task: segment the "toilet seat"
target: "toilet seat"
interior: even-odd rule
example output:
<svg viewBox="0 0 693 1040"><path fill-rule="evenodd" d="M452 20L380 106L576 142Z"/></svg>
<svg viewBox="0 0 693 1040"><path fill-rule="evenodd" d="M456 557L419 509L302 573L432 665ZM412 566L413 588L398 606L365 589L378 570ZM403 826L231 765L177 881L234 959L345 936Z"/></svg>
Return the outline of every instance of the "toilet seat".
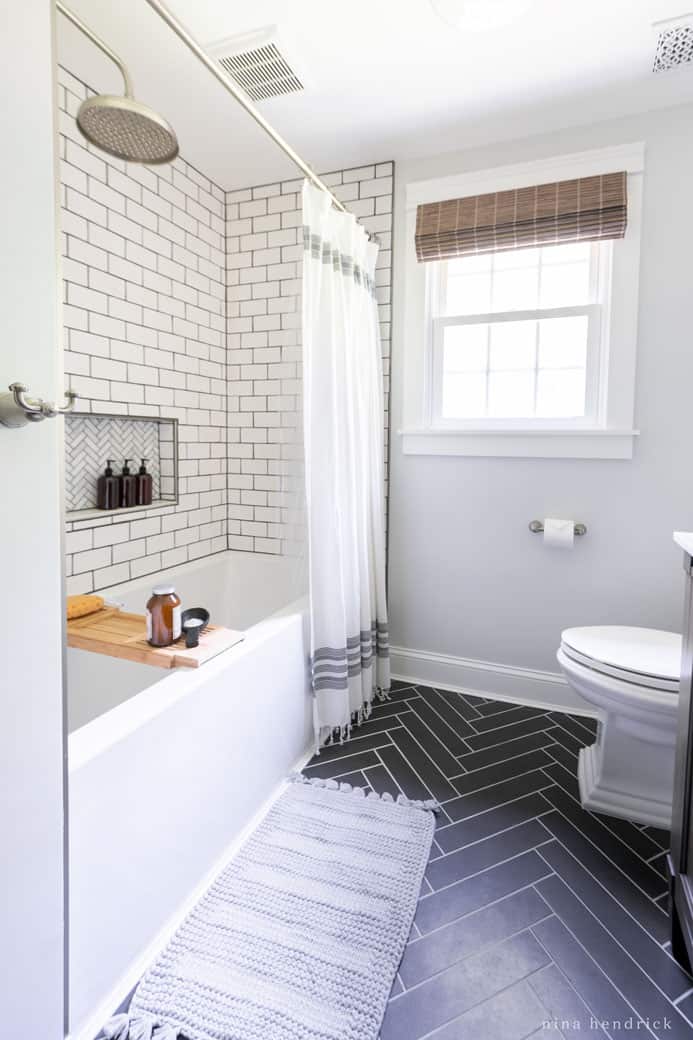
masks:
<svg viewBox="0 0 693 1040"><path fill-rule="evenodd" d="M679 689L681 650L681 635L665 631L623 626L589 626L564 630L562 634L561 648L566 657L593 671L640 687L665 693L677 694Z"/></svg>

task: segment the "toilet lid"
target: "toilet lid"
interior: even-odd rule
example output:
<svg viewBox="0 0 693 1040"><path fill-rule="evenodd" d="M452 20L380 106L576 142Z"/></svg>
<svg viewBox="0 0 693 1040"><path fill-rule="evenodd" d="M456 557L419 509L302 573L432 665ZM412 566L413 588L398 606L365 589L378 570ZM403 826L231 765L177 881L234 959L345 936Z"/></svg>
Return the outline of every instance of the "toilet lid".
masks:
<svg viewBox="0 0 693 1040"><path fill-rule="evenodd" d="M593 626L567 629L562 634L563 649L569 656L595 670L636 684L674 692L678 690L680 675L682 642L680 635L665 631L634 627L616 626Z"/></svg>

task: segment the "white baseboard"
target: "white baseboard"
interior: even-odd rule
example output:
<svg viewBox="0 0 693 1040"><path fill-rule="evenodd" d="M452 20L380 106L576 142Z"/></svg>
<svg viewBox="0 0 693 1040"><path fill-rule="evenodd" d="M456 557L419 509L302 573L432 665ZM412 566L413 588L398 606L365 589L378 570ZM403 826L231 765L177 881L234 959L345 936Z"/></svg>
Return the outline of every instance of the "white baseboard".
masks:
<svg viewBox="0 0 693 1040"><path fill-rule="evenodd" d="M518 704L598 717L596 710L575 691L560 673L556 673L452 656L433 652L393 646L390 651L392 677L397 680L475 694L491 699L502 700Z"/></svg>
<svg viewBox="0 0 693 1040"><path fill-rule="evenodd" d="M220 873L232 859L251 834L259 825L277 799L287 787L287 781L283 780L275 788L242 830L227 847L190 893L187 898L122 977L118 981L110 992L77 1031L68 1033L65 1040L95 1040L106 1020L117 1012L132 992L147 969L162 951L185 918ZM314 753L313 742L297 760L290 772L301 772Z"/></svg>

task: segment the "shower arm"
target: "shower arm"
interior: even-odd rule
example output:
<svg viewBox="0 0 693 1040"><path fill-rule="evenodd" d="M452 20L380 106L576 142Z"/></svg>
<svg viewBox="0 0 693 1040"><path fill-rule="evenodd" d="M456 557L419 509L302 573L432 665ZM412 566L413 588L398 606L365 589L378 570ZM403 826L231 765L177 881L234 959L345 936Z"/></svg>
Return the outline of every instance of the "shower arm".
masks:
<svg viewBox="0 0 693 1040"><path fill-rule="evenodd" d="M59 0L55 0L55 8L81 32L97 46L118 68L123 78L124 83L125 97L134 98L133 82L125 65L115 52L82 21L77 15L68 8Z"/></svg>
<svg viewBox="0 0 693 1040"><path fill-rule="evenodd" d="M313 184L328 195L336 208L343 212L349 212L325 183L264 117L245 94L241 91L219 65L210 58L204 50L160 0L145 0L149 5L163 20L198 59L267 134L285 153Z"/></svg>

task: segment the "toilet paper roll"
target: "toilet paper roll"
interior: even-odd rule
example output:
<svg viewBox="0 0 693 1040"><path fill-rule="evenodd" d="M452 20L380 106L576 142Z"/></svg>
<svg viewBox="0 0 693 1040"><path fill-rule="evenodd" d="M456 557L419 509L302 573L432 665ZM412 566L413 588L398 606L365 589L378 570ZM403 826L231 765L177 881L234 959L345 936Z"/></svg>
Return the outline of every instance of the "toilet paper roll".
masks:
<svg viewBox="0 0 693 1040"><path fill-rule="evenodd" d="M544 530L543 534L544 544L555 548L572 549L574 542L574 521L569 519L551 518L550 517L543 520Z"/></svg>

